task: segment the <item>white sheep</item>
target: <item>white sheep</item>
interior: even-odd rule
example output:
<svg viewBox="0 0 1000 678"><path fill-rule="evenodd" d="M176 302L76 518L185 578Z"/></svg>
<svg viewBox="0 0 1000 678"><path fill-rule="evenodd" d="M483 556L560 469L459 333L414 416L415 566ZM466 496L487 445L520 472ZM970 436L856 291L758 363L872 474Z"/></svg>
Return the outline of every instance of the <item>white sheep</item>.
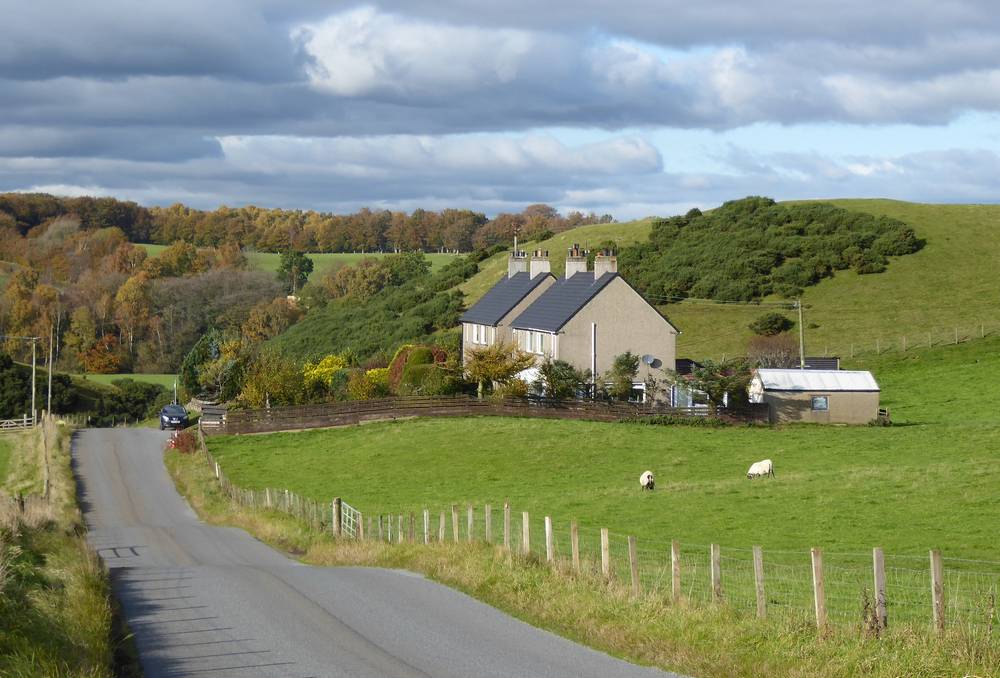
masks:
<svg viewBox="0 0 1000 678"><path fill-rule="evenodd" d="M640 475L639 482L642 490L653 490L655 486L655 481L654 474L650 471L647 470Z"/></svg>
<svg viewBox="0 0 1000 678"><path fill-rule="evenodd" d="M769 476L774 477L774 473L772 461L768 459L756 462L749 467L746 478L751 479L755 477Z"/></svg>

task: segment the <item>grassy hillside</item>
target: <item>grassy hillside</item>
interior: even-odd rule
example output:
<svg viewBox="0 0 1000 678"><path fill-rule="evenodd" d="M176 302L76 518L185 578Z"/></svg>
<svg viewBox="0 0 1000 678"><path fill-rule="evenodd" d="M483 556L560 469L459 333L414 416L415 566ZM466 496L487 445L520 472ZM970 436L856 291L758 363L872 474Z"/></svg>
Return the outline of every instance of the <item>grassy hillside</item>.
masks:
<svg viewBox="0 0 1000 678"><path fill-rule="evenodd" d="M1000 337L972 343L917 351L903 359L886 355L857 363L876 372L896 425L890 428L808 426L712 429L493 418L429 419L287 434L211 438L211 449L235 483L251 487L287 487L318 500L340 495L364 512L407 513L429 507L435 514L452 503L499 504L508 498L516 509L622 533L642 534L644 540L747 547L755 543L771 550L800 550L818 544L832 552L857 553L881 544L892 555L925 556L928 548L941 548L948 556L1000 560L995 531L1000 515L995 495L1000 483L1000 418L994 402L981 396L1000 380ZM751 462L766 457L775 460L776 479L751 483L744 475ZM659 476L655 493L639 493L637 475L648 467Z"/></svg>
<svg viewBox="0 0 1000 678"><path fill-rule="evenodd" d="M904 334L908 348L930 340L935 344L953 341L956 326L961 337L978 336L983 322L995 332L1000 331L1000 288L990 274L1000 257L1000 205L928 205L885 200L837 200L833 203L841 207L897 218L912 226L927 245L915 254L894 258L886 272L865 276L843 271L804 292L807 353L850 355L852 342L856 351L874 352L878 340L880 349L901 349ZM680 355L716 357L741 352L750 336L747 324L762 312L756 308L694 304L673 304L663 309L683 332L678 342Z"/></svg>
<svg viewBox="0 0 1000 678"><path fill-rule="evenodd" d="M930 341L935 345L953 341L956 326L962 339L980 335L982 322L988 332L1000 333L1000 289L989 273L1000 259L1000 205L933 205L884 200L829 200L842 208L897 218L912 226L927 245L917 253L893 258L886 272L864 276L845 270L804 292L807 353L850 355L853 343L855 354L880 350L901 350L905 334L907 349ZM752 333L746 326L766 310L756 306L691 303L667 304L659 308L683 331L678 340L678 355L690 357L717 357L742 353ZM566 248L575 242L592 247L609 238L623 245L647 238L651 220L628 223L588 226L568 231L540 244L529 243L526 249L550 249L555 273L562 274ZM481 272L462 286L470 306L506 272L506 254L498 255L483 263ZM788 301L774 297L765 301Z"/></svg>
<svg viewBox="0 0 1000 678"><path fill-rule="evenodd" d="M378 258L387 255L376 253L308 253L309 258L314 261L314 270L309 279L322 274L334 263L354 264L365 258ZM280 254L267 252L256 252L249 255L249 261L252 267L266 272L277 272L280 260ZM426 255L428 260L431 264L432 270L436 270L453 259L455 255L451 254L431 253ZM151 244L141 244L152 257L158 254L167 246Z"/></svg>
<svg viewBox="0 0 1000 678"><path fill-rule="evenodd" d="M629 245L647 238L650 230L652 218L632 222L588 225L562 232L549 239L539 242L530 242L523 245L522 249L529 252L539 249L549 251L553 274L563 276L567 250L575 243L587 248L594 248L606 240L614 240L620 246ZM508 253L500 253L481 263L479 273L471 278L459 287L466 295L469 306L478 300L493 284L507 273Z"/></svg>

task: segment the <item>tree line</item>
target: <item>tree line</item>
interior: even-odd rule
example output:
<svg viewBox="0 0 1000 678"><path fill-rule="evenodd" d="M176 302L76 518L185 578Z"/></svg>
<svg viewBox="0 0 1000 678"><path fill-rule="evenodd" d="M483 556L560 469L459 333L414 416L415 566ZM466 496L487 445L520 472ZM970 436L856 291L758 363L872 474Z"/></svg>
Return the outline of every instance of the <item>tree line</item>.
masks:
<svg viewBox="0 0 1000 678"><path fill-rule="evenodd" d="M168 245L179 240L198 246L220 247L227 243L269 252L292 250L307 252L365 252L438 251L465 252L511 242L516 232L525 240L540 240L554 233L581 225L613 222L612 215L583 214L577 211L562 216L554 207L542 204L529 205L521 213L500 213L490 220L482 213L461 209L399 211L362 209L352 214L337 214L315 211L223 206L211 211L195 209L178 203L167 207L147 207L109 197L84 197L66 198L43 194L0 193L0 231L7 229L27 235L61 217L71 216L78 220L83 231L116 227L132 242Z"/></svg>
<svg viewBox="0 0 1000 678"><path fill-rule="evenodd" d="M239 247L231 243L203 249L179 240L154 257L131 242L117 226L84 230L77 218L65 216L51 219L44 228L21 235L15 229L0 229L0 279L4 280L0 297L0 349L20 360L30 359L30 344L12 337L40 336L44 358L51 337L55 366L68 371L103 373L175 371L191 347L210 327L224 327L258 338L271 338L297 320L301 312L286 300L284 285L273 274L247 270L247 261Z"/></svg>

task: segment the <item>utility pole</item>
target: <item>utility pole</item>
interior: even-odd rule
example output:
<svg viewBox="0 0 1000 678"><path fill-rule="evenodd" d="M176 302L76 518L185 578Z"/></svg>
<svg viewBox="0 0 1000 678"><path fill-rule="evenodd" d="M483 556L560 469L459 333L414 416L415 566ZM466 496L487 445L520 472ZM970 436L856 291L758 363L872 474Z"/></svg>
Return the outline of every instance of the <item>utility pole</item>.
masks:
<svg viewBox="0 0 1000 678"><path fill-rule="evenodd" d="M32 421L34 426L36 422L36 351L37 339L32 338L32 388L31 399Z"/></svg>
<svg viewBox="0 0 1000 678"><path fill-rule="evenodd" d="M802 302L800 297L796 303L798 311L799 339L800 361L800 369L805 369L804 350L804 338L803 315Z"/></svg>
<svg viewBox="0 0 1000 678"><path fill-rule="evenodd" d="M48 360L47 407L47 411L50 416L52 413L52 407L51 403L52 399L52 383L53 361L53 353L54 331L52 327L50 327L50 336Z"/></svg>

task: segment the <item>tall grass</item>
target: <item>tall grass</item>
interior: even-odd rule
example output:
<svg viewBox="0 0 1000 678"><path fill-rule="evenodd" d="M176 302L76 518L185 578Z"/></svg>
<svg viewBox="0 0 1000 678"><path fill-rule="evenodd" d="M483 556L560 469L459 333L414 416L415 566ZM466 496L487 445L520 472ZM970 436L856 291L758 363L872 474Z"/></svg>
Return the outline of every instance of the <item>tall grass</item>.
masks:
<svg viewBox="0 0 1000 678"><path fill-rule="evenodd" d="M70 463L70 438L50 417L39 429L22 435L12 454L21 469L13 488L33 491L19 502L14 496L0 493L0 676L102 677L114 675L115 653L123 643L112 636L113 616L108 579L101 563L85 542ZM127 662L125 676L135 668L133 662Z"/></svg>

